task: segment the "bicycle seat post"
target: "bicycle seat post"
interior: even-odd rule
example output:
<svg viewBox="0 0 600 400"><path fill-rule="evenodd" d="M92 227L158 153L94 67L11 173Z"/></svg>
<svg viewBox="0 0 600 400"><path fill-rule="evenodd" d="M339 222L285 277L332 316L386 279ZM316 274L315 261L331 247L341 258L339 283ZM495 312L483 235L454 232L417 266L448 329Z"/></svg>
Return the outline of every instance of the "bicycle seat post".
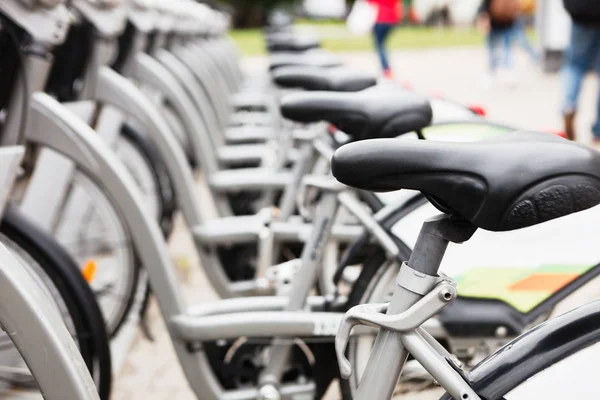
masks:
<svg viewBox="0 0 600 400"><path fill-rule="evenodd" d="M66 9L60 5L63 1L51 2L57 6L47 8L49 4L38 4L32 1L27 8L19 0L3 0L0 4L0 11L10 19L15 22L15 26L4 27L11 30L12 39L16 41L20 39L16 34L16 30L23 29L27 38L25 43L14 43L15 46L25 46L19 49L22 55L21 60L23 64L18 72L12 95L7 108L7 118L0 139L1 145L10 145L19 144L25 139L19 136L26 133L26 126L21 126L27 122L28 100L32 93L36 91L44 90L52 64L52 48L56 45L62 43L66 36L69 25L69 15ZM44 15L43 19L39 18Z"/></svg>
<svg viewBox="0 0 600 400"><path fill-rule="evenodd" d="M409 309L435 286L438 281L438 271L449 242L461 243L469 239L476 230L474 226L465 222L446 215L439 215L424 222L409 261L403 265L399 274L387 314L399 314ZM378 335L356 395L356 400L364 400L374 398L391 398L396 385L395 379L385 380L380 379L383 371L390 376L399 376L406 361L408 353L398 338L396 333L382 329ZM372 392L375 387L378 393Z"/></svg>
<svg viewBox="0 0 600 400"><path fill-rule="evenodd" d="M413 251L407 264L414 270L421 273L436 276L449 242L461 243L467 240L473 235L476 230L474 226L466 222L449 216L444 214L440 214L425 221L421 229Z"/></svg>
<svg viewBox="0 0 600 400"><path fill-rule="evenodd" d="M52 56L48 47L40 43L33 42L27 45L23 50L23 60L24 64L19 72L12 95L7 108L7 120L2 134L1 141L1 145L9 145L22 144L24 138L21 137L21 131L26 135L27 127L21 124L27 124L28 119L28 100L34 92L43 90L50 72L52 65ZM22 83L26 81L26 86Z"/></svg>

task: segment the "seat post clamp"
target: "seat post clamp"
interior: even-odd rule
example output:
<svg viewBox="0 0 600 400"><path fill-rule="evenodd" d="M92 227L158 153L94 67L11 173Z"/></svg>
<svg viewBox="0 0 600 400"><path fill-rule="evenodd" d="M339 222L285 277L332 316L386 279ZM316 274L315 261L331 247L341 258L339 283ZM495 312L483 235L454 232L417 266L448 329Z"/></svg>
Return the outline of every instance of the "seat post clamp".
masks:
<svg viewBox="0 0 600 400"><path fill-rule="evenodd" d="M447 276L433 276L422 273L413 269L405 262L403 262L396 280L396 284L416 294L425 295L432 291L440 281L450 280Z"/></svg>

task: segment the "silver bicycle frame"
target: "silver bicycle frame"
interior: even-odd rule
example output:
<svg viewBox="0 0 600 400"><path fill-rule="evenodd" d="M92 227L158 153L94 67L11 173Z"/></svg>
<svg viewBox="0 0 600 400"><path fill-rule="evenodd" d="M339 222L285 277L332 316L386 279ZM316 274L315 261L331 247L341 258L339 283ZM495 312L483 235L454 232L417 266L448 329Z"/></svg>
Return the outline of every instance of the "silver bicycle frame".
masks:
<svg viewBox="0 0 600 400"><path fill-rule="evenodd" d="M96 101L113 106L132 116L144 124L162 155L175 189L178 200L186 222L192 232L196 232L209 218L201 213L201 209L194 192L194 183L192 173L182 150L170 130L167 123L160 116L156 108L132 83L108 68L101 68L99 73L98 82L94 95ZM204 249L205 242L195 233L197 240L197 249L210 281L217 292L223 297L227 297L273 293L271 289L266 289L256 281L232 282L226 276L219 260L212 254L208 254ZM146 55L139 55L143 63L156 67L164 68ZM301 171L297 171L296 175L300 175ZM292 197L289 201L294 202Z"/></svg>
<svg viewBox="0 0 600 400"><path fill-rule="evenodd" d="M0 302L0 323L25 361L37 383L44 398L48 400L80 399L99 400L95 385L74 341L57 311L35 281L4 246L0 244Z"/></svg>
<svg viewBox="0 0 600 400"><path fill-rule="evenodd" d="M161 311L168 324L168 328L181 364L190 384L198 397L213 399L252 399L257 397L257 389L247 389L223 392L206 359L201 350L194 347L195 341L184 341L175 321L188 315L178 286L171 260L157 224L144 211L142 200L125 168L94 131L76 116L45 94L37 93L33 95L28 139L33 143L50 148L76 161L79 167L94 175L111 195L121 211L143 263L147 269L152 287L158 299ZM302 393L309 393L314 389L310 383L303 385L283 385L282 391L287 397ZM312 329L319 332L323 325L322 319L317 319ZM334 328L330 324L329 335L333 334ZM190 345L195 349L190 351Z"/></svg>
<svg viewBox="0 0 600 400"><path fill-rule="evenodd" d="M146 215L141 197L136 188L135 184L125 168L100 137L82 120L45 94L36 93L32 95L27 134L27 139L31 144L49 148L75 161L77 166L94 177L99 184L107 190L123 217L142 262L149 274L152 286L159 299L161 311L166 321L185 314L185 307L175 275L173 266L159 228L150 216ZM227 398L256 398L256 390L245 390L229 393L224 396L203 355L190 352L189 343L174 340L174 345L182 366L192 387L199 396L209 393L210 398L218 399ZM299 390L295 385L285 389L290 393L295 393ZM168 327L173 338L178 337L173 327ZM175 146L172 139L163 141L168 145ZM86 398L77 395L61 398ZM157 115L154 111L150 104L150 115ZM200 211L196 210L193 215L197 217ZM194 188L191 178L189 188ZM144 97L139 91L134 94ZM149 105L141 101L142 106Z"/></svg>
<svg viewBox="0 0 600 400"><path fill-rule="evenodd" d="M454 222L446 214L428 220L424 223L409 261L402 266L398 275L391 302L383 305L362 305L354 307L345 315L336 338L336 350L342 377L348 378L352 372L352 368L345 356L345 350L351 330L354 326L363 324L382 328L377 337L366 367L355 396L356 400L379 399L391 399L399 378L410 353L453 398L464 400L480 400L478 396L458 371L460 367L453 365L453 357L428 333L420 326L457 297L455 284L450 278L438 276L438 270L449 242L461 243L469 239L477 229L470 226L462 226Z"/></svg>
<svg viewBox="0 0 600 400"><path fill-rule="evenodd" d="M200 323L201 319L186 312L177 286L172 267L158 228L144 214L141 200L124 168L90 128L58 104L43 94L35 94L33 100L30 123L31 127L29 138L32 142L49 147L76 160L80 167L95 174L100 183L113 195L131 232L143 263L147 268L164 317L168 322L169 330L182 366L191 385L198 396L219 399L248 399L257 397L257 389L242 390L223 392L212 373L200 348L194 346L205 337L199 336L186 338L185 331L191 336L195 327L194 322ZM332 218L326 219L327 212L335 213L336 203L331 196L324 204L325 210L318 219L324 222L317 225L319 232L307 246L303 258L309 261L304 265L316 267L331 229ZM149 102L135 97L144 95L132 89L128 95L115 102L117 106L131 99L137 99L134 106L122 107L127 110L133 109L141 121L152 121L154 125L159 127L158 133L168 133L168 127L158 117L152 118L155 110ZM313 335L331 335L339 321L339 316L317 314L304 320L305 331L311 330ZM286 311L297 310L306 302L306 291L313 285L307 281L315 276L313 270L308 277L295 283L299 289L284 305ZM264 375L264 386L276 381L277 363L283 362L289 349L278 341L269 370L276 372ZM271 321L285 318L282 313L264 313L263 317L272 322L274 329L270 332L264 332L264 323L262 327L263 335L286 337L282 323ZM311 384L301 385L282 385L281 392L285 397L300 393L310 393L313 389ZM177 144L173 137L157 135L172 153L179 156L174 164L177 168L177 160L186 163L180 148L177 154ZM114 74L112 80L124 88L111 94L126 92L128 87L124 86ZM100 78L96 98L103 99L102 87ZM199 218L199 210L190 209L191 216ZM231 331L237 336L248 332L243 330L238 333ZM293 311L295 317L301 317L297 311ZM303 330L296 330L294 334L303 333ZM45 128L43 135L40 130L41 126ZM103 69L105 76L111 74Z"/></svg>
<svg viewBox="0 0 600 400"><path fill-rule="evenodd" d="M288 296L233 299L222 300L216 304L189 309L184 315L174 317L170 324L176 332L176 337L191 343L199 343L218 340L234 340L240 337L263 338L276 338L273 342L270 351L269 363L261 376L258 391L275 390L284 398L291 398L285 386L281 386L279 382L292 346L291 339L299 337L332 337L339 328L341 313L323 311L327 302L325 298L308 296L320 269L322 257L332 232L334 219L340 205L353 207L357 203L360 208L360 203L347 193L343 192L343 187L329 177L313 177L305 179L307 185L324 191L313 226L313 231L303 250L300 269L291 280ZM398 251L394 243L382 228L373 223L369 228L375 236L384 238L381 242L391 256L395 256ZM312 394L315 388L308 384L301 387L295 387L295 393ZM366 213L358 215L369 221L372 217ZM426 325L436 328L435 321L428 321ZM372 334L371 331L359 330L360 334ZM346 300L339 297L338 302L342 305ZM228 398L230 392L221 395Z"/></svg>
<svg viewBox="0 0 600 400"><path fill-rule="evenodd" d="M158 59L172 70L179 79L186 80L181 82L192 92L197 108L201 110L208 110L212 108L210 100L207 93L211 93L218 89L205 86L202 90L203 85L210 85L212 81L207 78L207 72L203 72L205 61L195 54L192 49L179 47L172 54L163 50L156 53ZM294 207L293 193L286 196L290 188L297 187L302 176L307 172L307 168L311 163L310 155L304 151L300 150L295 169L286 177L283 185L284 195L279 205L282 219L287 219ZM208 132L212 134L212 140L208 142L214 144L208 154L203 157L214 157L213 153L218 152L221 146L225 146L225 139L220 132L223 128L211 117L210 113L204 112L204 118L209 124ZM279 169L284 162L287 147L284 142L286 134L280 134L282 139L278 141L280 155L273 166ZM265 203L269 205L271 193L266 192L265 197ZM187 74L179 73L187 67ZM264 150L273 150L270 146ZM209 174L217 171L208 170Z"/></svg>
<svg viewBox="0 0 600 400"><path fill-rule="evenodd" d="M116 49L114 41L104 36L113 36L119 33L124 27L124 21L123 10L119 8L109 8L97 13L96 6L90 4L88 0L80 0L73 3L86 18L91 19L98 30L92 49L89 62L85 74L79 100L65 105L90 124L95 120L97 132L105 139L110 146L114 144L119 126L119 116L116 110L100 110L89 100L97 83L97 71L100 66L106 64L114 53ZM81 216L92 206L86 197L71 196L68 194L75 168L74 163L67 159L49 151L42 149L38 158L35 173L32 177L31 183L21 204L21 208L27 215L32 216L41 227L51 232L55 232L55 225L60 222L60 212L64 210L65 204L76 204ZM45 81L50 63L47 63L46 69L33 75L40 77ZM43 90L44 84L32 87L32 91ZM34 55L26 59L36 59ZM50 196L46 195L50 191Z"/></svg>
<svg viewBox="0 0 600 400"><path fill-rule="evenodd" d="M157 88L165 95L181 117L188 132L194 132L190 139L197 144L194 147L195 158L201 162L212 197L213 202L219 211L220 216L228 216L232 215L225 193L243 190L257 190L262 191L266 204L274 189L283 188L291 181L290 173L272 171L254 168L229 171L221 171L214 149L214 145L203 123L198 114L196 105L186 92L179 80L164 66L147 55L138 54L136 66L132 70L133 76L144 83ZM165 57L164 51L157 51L156 55L167 61L170 67L179 70L185 68L174 59Z"/></svg>
<svg viewBox="0 0 600 400"><path fill-rule="evenodd" d="M95 385L77 347L57 310L51 306L52 302L46 298L46 291L40 289L37 283L6 248L0 243L0 327L6 332L26 363L38 385L44 398L49 400L76 399L99 399ZM0 207L2 211L6 203L13 183L16 177L24 151L23 147L0 147Z"/></svg>
<svg viewBox="0 0 600 400"><path fill-rule="evenodd" d="M196 214L200 208L190 183L185 177L191 177L191 171L177 143L172 140L168 126L156 114L153 107L148 105L148 101L140 98L138 91L133 85L112 71L103 68L95 96L98 101L112 105L135 117L139 121L143 121L167 164L187 225L194 234L205 270L212 285L222 297L272 294L273 290L267 287L260 281L249 281L232 283L226 276L219 260L211 254L205 253L203 246L235 242L244 237L257 242L262 254L259 269L263 271L270 267L277 255L271 244L273 240L297 240L304 241L309 228L299 225L273 224L268 235L262 235L270 229L259 228L248 235L240 232L229 232L229 224L223 224L218 221L207 223L207 218ZM291 179L284 194L278 219L285 220L293 211L295 204L295 194L301 178L306 174L315 156L311 138L301 151L301 156L291 173ZM157 85L164 90L178 86L173 80L168 71L148 56L140 54L132 67L132 75L145 81L164 82ZM352 240L362 231L356 227L347 227L342 230L340 226L335 232L336 237L344 241ZM190 103L186 93L180 93L181 103ZM262 222L257 217L251 225L268 223L268 219ZM163 58L169 57L163 49L156 52L163 53ZM206 141L201 146L211 146ZM166 140L172 142L168 146ZM234 218L231 222L239 221Z"/></svg>
<svg viewBox="0 0 600 400"><path fill-rule="evenodd" d="M0 10L14 21L16 21L34 37L36 41L50 46L62 43L66 37L69 25L69 16L63 4L51 9L36 7L32 9L27 8L18 0L7 0L0 3ZM19 144L19 133L25 130L28 118L23 112L27 113L27 108L23 109L24 100L27 93L19 89L12 98L8 108L10 112L3 128L2 144L7 145ZM26 67L33 72L28 75L27 81L33 88L45 85L46 75L34 73L39 68L44 69L46 65L42 62L40 66L35 59L28 59ZM24 84L23 77L19 73L15 83L15 88L22 88ZM26 123L24 127L20 127L22 123Z"/></svg>
<svg viewBox="0 0 600 400"><path fill-rule="evenodd" d="M130 232L142 263L147 269L151 284L159 300L161 312L167 321L174 316L184 314L185 306L168 250L158 226L152 217L146 214L141 195L126 168L100 137L83 121L47 95L37 92L32 98L32 107L30 113L30 131L27 139L35 144L52 149L75 161L79 167L95 177L98 183L105 188L120 211ZM199 375L197 371L209 367L200 362L197 356L190 353L184 343L174 341L174 346L184 370L193 376L188 376L190 383L199 395L206 386L199 388L195 386ZM175 337L174 332L170 329L171 336Z"/></svg>
<svg viewBox="0 0 600 400"><path fill-rule="evenodd" d="M74 161L78 167L90 174L109 194L128 228L141 261L149 273L152 286L160 300L160 307L164 317L168 321L173 317L184 313L185 307L168 250L158 226L151 217L146 215L140 193L128 172L105 142L81 119L51 98L43 93L36 93L32 96L26 135L27 141L31 144L49 148ZM202 372L210 369L204 358L189 351L185 343L174 341L174 345L182 366L188 377L190 383L198 395L211 388L214 393L220 393L215 377L204 377ZM52 382L54 393L61 393L48 399L54 400L87 398L79 393L67 392L70 386L63 389L61 385L56 385L56 378L70 373L69 369L61 367L59 375L52 366ZM46 353L38 350L37 355L47 362ZM92 379L77 379L80 385L87 383ZM190 175L188 188L193 189L193 182ZM37 343L46 343L43 339ZM51 339L58 339L55 334ZM215 399L222 398L216 394ZM150 113L156 115L152 109ZM167 141L167 145L174 143Z"/></svg>

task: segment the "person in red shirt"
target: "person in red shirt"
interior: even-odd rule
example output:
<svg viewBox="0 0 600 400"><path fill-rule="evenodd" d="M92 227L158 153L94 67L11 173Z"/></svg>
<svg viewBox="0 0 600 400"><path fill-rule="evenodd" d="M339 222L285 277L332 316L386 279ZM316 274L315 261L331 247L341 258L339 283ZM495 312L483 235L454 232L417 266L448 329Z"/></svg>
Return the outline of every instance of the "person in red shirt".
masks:
<svg viewBox="0 0 600 400"><path fill-rule="evenodd" d="M373 32L375 40L376 47L384 74L388 78L392 78L393 75L387 53L386 42L395 25L399 23L402 18L402 3L398 0L368 0L370 4L375 5L378 9L378 13Z"/></svg>

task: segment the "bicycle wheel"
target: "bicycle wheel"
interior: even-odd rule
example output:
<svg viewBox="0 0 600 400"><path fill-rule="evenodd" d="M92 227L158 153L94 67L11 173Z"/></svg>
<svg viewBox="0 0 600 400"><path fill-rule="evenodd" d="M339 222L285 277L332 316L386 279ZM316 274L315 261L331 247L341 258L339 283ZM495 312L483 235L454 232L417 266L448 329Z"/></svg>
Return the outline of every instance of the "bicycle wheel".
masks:
<svg viewBox="0 0 600 400"><path fill-rule="evenodd" d="M117 208L108 194L93 179L83 171L75 170L72 175L71 183L59 214L52 229L54 236L76 261L79 266L87 269L91 276L89 281L103 314L109 336L114 337L128 317L139 289L145 284L140 278L140 265L128 230Z"/></svg>
<svg viewBox="0 0 600 400"><path fill-rule="evenodd" d="M131 139L123 134L116 139L114 146L115 151L128 170L131 174L140 189L144 199L144 202L147 207L150 214L155 216L159 221L162 214L162 206L160 196L159 184L153 172L145 158ZM127 129L123 129L122 132L128 131Z"/></svg>
<svg viewBox="0 0 600 400"><path fill-rule="evenodd" d="M72 335L95 382L101 399L109 399L112 383L112 371L110 350L108 338L103 322L101 313L93 293L75 263L61 246L50 236L24 217L15 206L8 206L0 225L0 241L21 263L40 284L41 289L45 290L60 311L67 327ZM1 334L0 339L0 393L35 387L35 382L24 366L24 362L6 334Z"/></svg>
<svg viewBox="0 0 600 400"><path fill-rule="evenodd" d="M196 160L195 154L193 152L193 148L191 145L180 116L174 108L170 104L166 103L160 106L159 105L163 116L170 127L178 142L182 147L189 163L192 168L194 169L199 166L200 160Z"/></svg>
<svg viewBox="0 0 600 400"><path fill-rule="evenodd" d="M156 215L165 237L168 238L172 232L174 215L176 208L174 191L166 168L152 142L132 126L124 124L114 147L117 154L134 178L145 197L145 201L149 206L151 214Z"/></svg>

